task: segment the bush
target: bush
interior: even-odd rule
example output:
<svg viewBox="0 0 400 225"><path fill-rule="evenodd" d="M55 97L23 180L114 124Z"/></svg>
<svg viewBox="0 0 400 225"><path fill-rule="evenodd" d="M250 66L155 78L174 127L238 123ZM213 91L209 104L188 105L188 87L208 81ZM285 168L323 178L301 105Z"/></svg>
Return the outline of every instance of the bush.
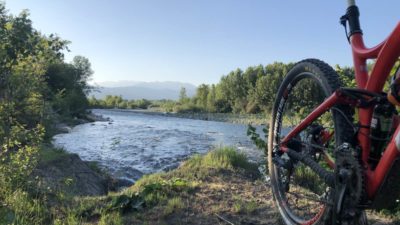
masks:
<svg viewBox="0 0 400 225"><path fill-rule="evenodd" d="M180 105L176 105L174 109L175 112L180 113L197 113L204 112L205 110L205 109L196 105L191 103L187 103L187 104Z"/></svg>

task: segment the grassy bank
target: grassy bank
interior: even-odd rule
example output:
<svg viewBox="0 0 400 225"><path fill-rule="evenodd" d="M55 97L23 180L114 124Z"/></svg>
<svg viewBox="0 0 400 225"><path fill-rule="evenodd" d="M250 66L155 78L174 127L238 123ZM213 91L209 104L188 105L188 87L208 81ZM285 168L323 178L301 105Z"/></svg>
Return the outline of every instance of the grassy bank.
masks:
<svg viewBox="0 0 400 225"><path fill-rule="evenodd" d="M210 224L218 224L224 220L233 221L237 224L251 223L256 224L276 224L276 213L270 201L270 193L265 187L262 181L256 165L248 162L245 156L230 148L222 148L211 152L204 156L195 155L175 170L145 176L131 187L121 192L108 194L108 196L80 198L71 205L74 209L69 215L77 221L87 224Z"/></svg>
<svg viewBox="0 0 400 225"><path fill-rule="evenodd" d="M79 198L83 196L98 195L102 195L107 194L107 190L112 188L112 179L93 162L85 162L80 159L78 155L69 153L61 149L54 148L51 144L41 144L37 157L37 165L27 180L22 183L18 183L14 180L9 183L14 188L4 187L0 188L2 195L0 209L0 224L81 224L64 221L69 215L69 206L73 201L74 198Z"/></svg>
<svg viewBox="0 0 400 225"><path fill-rule="evenodd" d="M145 176L131 187L119 192L110 193L106 195L91 196L80 196L69 193L63 187L58 190L38 195L25 190L15 193L13 198L6 207L2 207L0 211L1 225L17 221L17 224L189 224L217 224L223 220L250 222L257 224L273 224L276 219L276 213L270 201L270 193L265 187L262 181L256 165L248 162L245 156L229 148L222 148L211 152L204 156L196 155L185 162L177 169L167 172L153 174ZM42 162L48 163L65 158L68 154L59 150L55 151L48 149L41 154ZM64 186L68 187L72 181L65 178Z"/></svg>
<svg viewBox="0 0 400 225"><path fill-rule="evenodd" d="M244 155L231 148L220 148L203 155L196 155L187 160L174 170L144 176L132 186L121 191L90 196L73 192L74 180L62 178L59 187L55 190L40 191L24 190L17 190L6 200L6 204L0 207L0 224L63 224L68 225L89 224L111 225L132 224L144 225L149 224L203 224L207 225L224 224L279 224L279 215L272 202L272 198L269 186L264 181L255 164L248 162ZM71 155L60 150L45 149L40 156L41 163L51 165L55 162L67 160ZM381 215L373 214L374 221L384 221L388 224L393 224L390 218L382 219Z"/></svg>

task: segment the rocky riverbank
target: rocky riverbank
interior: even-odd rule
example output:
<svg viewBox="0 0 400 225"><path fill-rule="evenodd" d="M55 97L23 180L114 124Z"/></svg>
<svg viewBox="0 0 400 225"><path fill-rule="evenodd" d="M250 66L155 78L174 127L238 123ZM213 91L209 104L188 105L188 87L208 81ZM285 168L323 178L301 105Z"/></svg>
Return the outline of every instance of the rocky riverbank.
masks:
<svg viewBox="0 0 400 225"><path fill-rule="evenodd" d="M54 124L52 128L52 134L55 135L59 133L68 133L71 131L74 126L81 124L88 123L96 121L111 121L110 118L103 117L102 115L93 114L90 110L86 115L81 118L65 118L57 117L54 122L53 124Z"/></svg>
<svg viewBox="0 0 400 225"><path fill-rule="evenodd" d="M50 159L42 159L33 173L32 177L37 180L40 193L41 192L46 192L47 194L54 195L61 192L76 196L90 196L103 195L107 194L110 189L112 189L112 178L102 171L98 169L95 165L81 160L78 155L62 152L56 149L51 150L49 148L47 154L56 154ZM50 151L54 151L54 153L48 152Z"/></svg>
<svg viewBox="0 0 400 225"><path fill-rule="evenodd" d="M108 109L114 111L127 111L137 113L141 113L153 115L157 115L169 117L173 117L182 118L212 121L227 122L232 123L243 124L264 125L268 123L269 115L259 114L244 114L222 113L200 113L188 112L184 113L166 112L161 111L152 109L146 110L141 110L135 109L131 110L127 109Z"/></svg>
<svg viewBox="0 0 400 225"><path fill-rule="evenodd" d="M111 177L107 172L98 167L97 162L83 161L77 154L69 153L62 149L55 148L50 142L42 145L39 156L38 164L31 176L31 182L36 182L37 190L33 191L48 196L55 196L61 194L72 196L96 196L105 195L110 191L114 191L118 190L122 187L132 186L132 182L128 182ZM110 119L90 112L82 118L66 119L62 119L58 118L54 124L53 130L52 134L65 133L70 132L74 126L81 124L97 121L110 121Z"/></svg>

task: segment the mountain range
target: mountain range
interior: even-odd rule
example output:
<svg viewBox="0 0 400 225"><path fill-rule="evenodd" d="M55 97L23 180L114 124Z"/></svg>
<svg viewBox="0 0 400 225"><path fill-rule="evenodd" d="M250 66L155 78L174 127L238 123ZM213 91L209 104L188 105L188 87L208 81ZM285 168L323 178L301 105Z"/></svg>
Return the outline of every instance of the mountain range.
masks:
<svg viewBox="0 0 400 225"><path fill-rule="evenodd" d="M103 99L107 95L113 95L122 96L122 98L130 100L133 99L146 99L151 100L168 99L175 100L179 99L180 90L183 86L186 90L187 97L192 97L195 93L197 88L194 84L173 81L155 82L126 81L108 81L106 82L100 82L95 85L95 90L91 92L90 96L94 96L98 99Z"/></svg>

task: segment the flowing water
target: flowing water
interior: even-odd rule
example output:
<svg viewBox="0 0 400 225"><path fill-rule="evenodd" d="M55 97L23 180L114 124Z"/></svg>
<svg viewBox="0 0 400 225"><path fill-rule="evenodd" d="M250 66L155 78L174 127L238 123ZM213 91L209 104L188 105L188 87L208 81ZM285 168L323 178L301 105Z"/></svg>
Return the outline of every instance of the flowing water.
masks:
<svg viewBox="0 0 400 225"><path fill-rule="evenodd" d="M57 147L61 147L69 152L76 153L85 161L96 161L113 176L131 181L135 181L144 174L167 170L175 167L186 158L196 153L205 153L215 146L233 146L247 154L250 159L256 161L262 160L262 153L254 146L246 135L247 127L246 125L212 121L208 121L169 117L158 115L134 112L126 110L93 110L93 113L110 118L110 121L100 121L79 125L73 128L71 132L54 136L54 143Z"/></svg>

